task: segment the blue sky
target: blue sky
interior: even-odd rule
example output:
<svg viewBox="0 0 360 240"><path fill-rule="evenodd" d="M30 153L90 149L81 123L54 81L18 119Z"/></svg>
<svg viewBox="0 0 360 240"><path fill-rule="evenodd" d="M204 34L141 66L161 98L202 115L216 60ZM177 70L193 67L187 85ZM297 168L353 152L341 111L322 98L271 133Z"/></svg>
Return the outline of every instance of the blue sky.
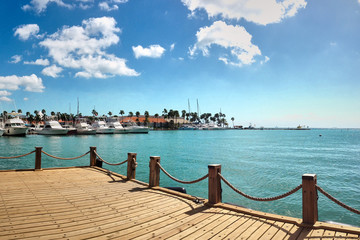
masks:
<svg viewBox="0 0 360 240"><path fill-rule="evenodd" d="M188 98L191 105L191 111L196 111L196 100L198 99L201 113L223 111L229 120L234 116L236 124L272 127L295 127L300 124L312 127L360 127L360 0L229 0L223 1L195 0L50 0L2 0L0 4L0 110L10 111L21 108L24 112L45 109L48 113L55 111L76 113L77 97L80 101L80 112L88 116L94 107L100 114L136 111L162 114L162 109L188 110Z"/></svg>

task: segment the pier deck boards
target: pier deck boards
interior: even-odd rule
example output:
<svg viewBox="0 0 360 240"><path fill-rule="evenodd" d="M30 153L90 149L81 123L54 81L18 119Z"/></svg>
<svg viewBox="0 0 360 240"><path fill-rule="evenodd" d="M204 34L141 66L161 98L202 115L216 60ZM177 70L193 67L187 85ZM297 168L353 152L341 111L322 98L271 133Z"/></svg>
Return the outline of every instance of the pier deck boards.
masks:
<svg viewBox="0 0 360 240"><path fill-rule="evenodd" d="M55 169L39 171L6 171L0 172L0 239L148 239L152 238L159 239L359 239L360 228L356 228L320 223L316 223L314 227L310 228L300 225L302 220L252 211L223 204L219 204L214 207L210 207L203 204L197 204L190 199L157 189L149 189L145 184L141 184L135 181L124 181L119 175L113 174L109 175L102 169L90 168L75 168Z"/></svg>

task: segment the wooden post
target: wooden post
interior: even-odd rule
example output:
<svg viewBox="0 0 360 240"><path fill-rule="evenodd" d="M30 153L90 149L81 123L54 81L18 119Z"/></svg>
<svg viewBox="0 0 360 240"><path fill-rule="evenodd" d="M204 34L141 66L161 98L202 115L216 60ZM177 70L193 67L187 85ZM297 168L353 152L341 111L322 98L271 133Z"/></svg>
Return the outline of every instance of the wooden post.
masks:
<svg viewBox="0 0 360 240"><path fill-rule="evenodd" d="M151 156L150 159L149 167L150 167L149 183L149 187L152 187L159 186L160 176L160 169L157 163L160 163L160 157L158 156Z"/></svg>
<svg viewBox="0 0 360 240"><path fill-rule="evenodd" d="M136 172L136 168L137 164L136 159L137 153L128 153L127 164L127 178L128 180L135 179Z"/></svg>
<svg viewBox="0 0 360 240"><path fill-rule="evenodd" d="M94 151L96 151L96 147L90 147L90 166L96 166L96 156Z"/></svg>
<svg viewBox="0 0 360 240"><path fill-rule="evenodd" d="M316 186L317 180L316 174L304 174L302 177L302 188L303 216L303 223L313 225L318 219L318 211L317 200L318 198Z"/></svg>
<svg viewBox="0 0 360 240"><path fill-rule="evenodd" d="M41 155L42 147L35 147L35 170L39 170L43 169L41 167Z"/></svg>
<svg viewBox="0 0 360 240"><path fill-rule="evenodd" d="M221 173L221 165L219 164L210 164L212 165L208 165L208 171L209 175L208 182L208 199L210 204L214 204L219 203L222 201L222 197L221 180L218 174L219 173Z"/></svg>

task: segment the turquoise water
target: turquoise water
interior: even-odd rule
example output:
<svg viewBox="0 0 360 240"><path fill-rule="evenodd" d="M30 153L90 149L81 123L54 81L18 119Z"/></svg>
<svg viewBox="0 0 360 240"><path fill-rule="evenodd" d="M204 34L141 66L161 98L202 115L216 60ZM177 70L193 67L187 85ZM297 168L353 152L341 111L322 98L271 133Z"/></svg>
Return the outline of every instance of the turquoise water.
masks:
<svg viewBox="0 0 360 240"><path fill-rule="evenodd" d="M207 174L209 164L222 164L222 175L226 178L236 187L246 193L258 197L272 197L286 192L301 184L302 173L317 173L318 185L341 201L356 209L360 209L360 130L348 129L337 129L333 130L317 129L308 131L265 130L261 131L242 131L238 130L218 131L154 131L144 135L107 135L85 136L68 136L64 137L32 135L24 137L0 137L1 156L11 156L18 155L32 151L35 146L42 146L44 151L56 156L67 157L78 156L88 151L90 146L97 146L97 151L106 161L115 163L125 160L128 152L137 152L138 166L136 174L136 178L141 181L148 182L150 156L160 156L162 166L172 175L183 180L193 180ZM301 190L294 194L284 199L271 202L257 202L245 199L223 184L223 201L262 211L302 218ZM333 221L360 226L360 216L348 211L337 205L319 193L319 219L323 221ZM184 186L189 194L201 197L207 198L207 180L191 185L183 185L175 182L162 173L160 179L160 186ZM0 169L13 169L34 168L34 154L20 159L6 160L1 160ZM89 156L76 160L67 161L53 159L43 155L43 168L50 167L84 165L89 165ZM108 169L126 175L126 165L118 166L103 165Z"/></svg>

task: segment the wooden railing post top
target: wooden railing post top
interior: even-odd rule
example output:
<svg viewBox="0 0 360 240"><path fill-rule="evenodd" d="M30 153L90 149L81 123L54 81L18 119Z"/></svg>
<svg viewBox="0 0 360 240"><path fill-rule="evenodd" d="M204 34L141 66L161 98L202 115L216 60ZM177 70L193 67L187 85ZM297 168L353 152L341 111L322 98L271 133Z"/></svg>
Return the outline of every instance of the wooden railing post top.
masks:
<svg viewBox="0 0 360 240"><path fill-rule="evenodd" d="M316 174L303 174L302 177L303 180L316 180L317 176L316 178Z"/></svg>
<svg viewBox="0 0 360 240"><path fill-rule="evenodd" d="M42 149L44 147L35 147L35 149Z"/></svg>
<svg viewBox="0 0 360 240"><path fill-rule="evenodd" d="M128 156L137 156L137 153L128 153Z"/></svg>
<svg viewBox="0 0 360 240"><path fill-rule="evenodd" d="M160 156L150 156L150 159L153 160L160 160Z"/></svg>
<svg viewBox="0 0 360 240"><path fill-rule="evenodd" d="M209 170L211 168L221 168L221 164L209 164L208 166Z"/></svg>
<svg viewBox="0 0 360 240"><path fill-rule="evenodd" d="M96 150L96 147L92 146L89 148L92 150Z"/></svg>

